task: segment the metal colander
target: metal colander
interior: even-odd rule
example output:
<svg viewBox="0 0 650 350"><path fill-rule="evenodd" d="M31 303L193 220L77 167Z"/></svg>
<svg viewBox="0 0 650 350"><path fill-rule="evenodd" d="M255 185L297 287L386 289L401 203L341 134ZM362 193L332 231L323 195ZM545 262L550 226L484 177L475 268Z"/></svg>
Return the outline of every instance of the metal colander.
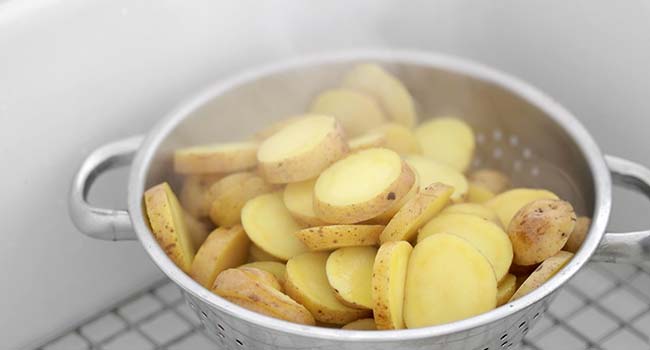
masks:
<svg viewBox="0 0 650 350"><path fill-rule="evenodd" d="M592 257L610 261L647 258L650 253L650 232L604 234L611 207L611 171L617 179L650 195L650 171L634 163L613 157L604 158L592 138L570 113L534 88L512 77L477 64L452 57L426 53L383 51L365 51L306 57L248 72L208 88L162 119L146 138L135 137L101 147L87 158L74 180L70 201L71 216L81 231L96 238L116 240L137 238L158 266L184 290L185 297L211 336L228 349L483 349L487 350L517 348L525 335L547 307L555 292ZM162 181L175 182L171 161L173 149L208 142L241 140L272 121L304 112L312 98L324 89L337 86L343 74L354 65L363 62L376 62L388 69L402 80L418 103L418 113L421 119L451 114L467 120L476 132L477 150L473 168L496 168L510 174L515 186L540 187L550 189L573 204L578 214L593 217L591 229L581 249L567 266L549 281L523 298L476 317L440 326L396 331L349 331L295 324L267 317L234 305L203 288L174 265L160 248L151 234L143 210L142 195L145 189ZM86 194L96 175L109 168L130 162L132 167L129 185L128 211L93 208L86 202Z"/></svg>

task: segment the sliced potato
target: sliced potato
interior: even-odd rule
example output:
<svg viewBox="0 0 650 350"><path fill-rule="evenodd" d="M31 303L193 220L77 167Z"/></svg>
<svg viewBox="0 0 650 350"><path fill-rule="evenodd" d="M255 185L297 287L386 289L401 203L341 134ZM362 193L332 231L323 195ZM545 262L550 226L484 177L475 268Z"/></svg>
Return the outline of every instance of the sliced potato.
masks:
<svg viewBox="0 0 650 350"><path fill-rule="evenodd" d="M510 180L508 176L501 172L497 170L491 169L481 169L472 173L469 177L470 183L481 186L489 191L495 195L503 192L510 187Z"/></svg>
<svg viewBox="0 0 650 350"><path fill-rule="evenodd" d="M442 213L453 213L474 215L490 221L500 226L501 222L495 212L491 209L483 205L474 203L460 203L449 206L442 211Z"/></svg>
<svg viewBox="0 0 650 350"><path fill-rule="evenodd" d="M184 217L184 212L177 198L168 183L164 182L147 190L144 195L146 212L148 217L152 232L161 247L173 262L186 273L190 272L191 266L196 250L186 225Z"/></svg>
<svg viewBox="0 0 650 350"><path fill-rule="evenodd" d="M386 144L386 139L385 135L379 132L370 132L356 137L349 140L348 143L351 152L361 151L360 150L372 148L382 147Z"/></svg>
<svg viewBox="0 0 650 350"><path fill-rule="evenodd" d="M317 226L325 224L325 222L316 216L314 209L314 202L313 198L314 188L316 182L316 178L309 180L287 184L283 193L283 199L286 207L295 219L309 226Z"/></svg>
<svg viewBox="0 0 650 350"><path fill-rule="evenodd" d="M454 191L453 187L440 183L433 183L418 193L399 210L386 226L379 239L383 243L390 241L411 240L420 228L442 210L447 204L451 196Z"/></svg>
<svg viewBox="0 0 650 350"><path fill-rule="evenodd" d="M205 216L209 215L210 208L215 199L232 188L241 188L248 179L259 176L252 172L238 172L224 176L220 179L214 182L207 188L207 192L205 193L203 198L205 210Z"/></svg>
<svg viewBox="0 0 650 350"><path fill-rule="evenodd" d="M273 273L256 267L246 266L241 266L236 269L247 272L248 274L259 282L271 287L283 293L283 287Z"/></svg>
<svg viewBox="0 0 650 350"><path fill-rule="evenodd" d="M346 134L351 137L361 135L378 125L385 122L386 118L380 106L374 98L362 92L351 89L340 88L326 91L317 96L310 108L310 112L316 114L329 115L335 117L341 124Z"/></svg>
<svg viewBox="0 0 650 350"><path fill-rule="evenodd" d="M343 326L341 329L352 330L377 330L375 322L376 321L372 318L363 318L365 319L360 319L356 321L354 321Z"/></svg>
<svg viewBox="0 0 650 350"><path fill-rule="evenodd" d="M563 249L563 250L575 253L579 250L589 230L591 223L591 219L587 217L582 216L578 217L574 228L567 241Z"/></svg>
<svg viewBox="0 0 650 350"><path fill-rule="evenodd" d="M458 236L468 241L474 246L486 257L493 267L498 282L507 274L513 259L513 250L512 245L508 236L499 226L489 221L473 215L463 214L441 214L430 221L421 229L418 238L418 244L431 235L446 233Z"/></svg>
<svg viewBox="0 0 650 350"><path fill-rule="evenodd" d="M405 328L403 315L404 288L406 279L408 263L412 248L408 242L402 241L394 241L382 244L377 253L373 267L372 286L373 311L377 329L401 329Z"/></svg>
<svg viewBox="0 0 650 350"><path fill-rule="evenodd" d="M355 223L370 219L384 212L411 189L414 179L413 171L401 159L399 155L393 151L381 148L373 148L354 153L335 163L324 171L317 179L314 190L314 209L319 218L327 222L344 224Z"/></svg>
<svg viewBox="0 0 650 350"><path fill-rule="evenodd" d="M186 174L199 174L224 173L238 171L254 167L257 163L256 155L258 148L258 144L253 142L236 142L234 143L225 143L195 146L176 150L174 154L174 169L177 173Z"/></svg>
<svg viewBox="0 0 650 350"><path fill-rule="evenodd" d="M247 267L256 268L261 270L266 271L274 275L277 280L280 284L280 285L284 285L286 278L286 268L285 264L280 262L274 261L259 261L255 262L251 262L240 266L242 268Z"/></svg>
<svg viewBox="0 0 650 350"><path fill-rule="evenodd" d="M286 126L267 139L261 144L257 153L257 159L259 163L259 168L267 181L274 184L304 181L315 177L331 164L348 152L348 148L343 129L334 117L322 115L308 115Z"/></svg>
<svg viewBox="0 0 650 350"><path fill-rule="evenodd" d="M280 319L292 322L309 325L315 325L315 319L306 308L278 290L273 286L263 282L255 273L245 269L229 269L220 273L217 277L212 289L215 293L224 298L247 309ZM257 270L267 274L274 279L273 275L268 272Z"/></svg>
<svg viewBox="0 0 650 350"><path fill-rule="evenodd" d="M384 225L330 225L324 226L306 228L296 232L296 236L311 250L329 250L343 247L360 246L372 246L378 244L380 235L384 228Z"/></svg>
<svg viewBox="0 0 650 350"><path fill-rule="evenodd" d="M186 209L189 214L197 218L203 218L208 216L211 202L210 200L206 198L209 188L224 176L221 174L214 174L212 175L192 175L186 176L183 182L179 197L181 205Z"/></svg>
<svg viewBox="0 0 650 350"><path fill-rule="evenodd" d="M472 183L468 183L467 201L471 203L483 204L494 197L495 194L482 185Z"/></svg>
<svg viewBox="0 0 650 350"><path fill-rule="evenodd" d="M190 236L194 247L200 247L208 236L210 232L210 228L211 226L207 223L197 219L185 211L183 216L186 224L188 233Z"/></svg>
<svg viewBox="0 0 650 350"><path fill-rule="evenodd" d="M529 276L524 281L511 298L510 301L513 301L529 293L540 286L555 275L558 272L568 263L573 256L573 253L563 251L558 252L558 253L542 262L536 270Z"/></svg>
<svg viewBox="0 0 650 350"><path fill-rule="evenodd" d="M415 135L425 156L437 161L448 165L462 173L468 168L473 157L475 146L475 138L472 128L465 122L459 118L449 117L439 117L427 121L423 123L415 129Z"/></svg>
<svg viewBox="0 0 650 350"><path fill-rule="evenodd" d="M517 289L517 277L512 274L507 274L503 279L497 286L497 306L505 305L511 298L514 294Z"/></svg>
<svg viewBox="0 0 650 350"><path fill-rule="evenodd" d="M375 97L392 120L409 128L414 127L417 122L417 117L413 99L404 85L396 78L376 64L360 64L353 68L343 79L342 86L365 92Z"/></svg>
<svg viewBox="0 0 650 350"><path fill-rule="evenodd" d="M406 278L404 305L404 320L407 328L414 328L438 325L471 317L488 311L496 307L497 282L490 262L469 242L455 235L441 233L427 238L417 244L413 250L408 263L408 270Z"/></svg>
<svg viewBox="0 0 650 350"><path fill-rule="evenodd" d="M264 250L253 243L249 247L248 261L251 262L274 261L279 262L283 262L283 260L276 257L264 251Z"/></svg>
<svg viewBox="0 0 650 350"><path fill-rule="evenodd" d="M444 164L437 162L425 157L417 155L408 155L405 159L408 164L418 173L420 180L420 190L430 184L438 182L445 184L454 188L454 192L451 197L452 201L457 202L463 201L467 193L468 188L468 184L463 174L452 168Z"/></svg>
<svg viewBox="0 0 650 350"><path fill-rule="evenodd" d="M348 247L340 248L330 254L326 264L326 272L329 283L334 290L336 296L342 303L352 307L363 309L372 309L373 305L372 298L371 285L373 269L373 265L377 251L375 247L366 247Z"/></svg>
<svg viewBox="0 0 650 350"><path fill-rule="evenodd" d="M246 234L241 226L237 225L229 229L225 228L218 228L212 231L204 243L198 250L191 266L190 275L193 279L205 287L210 288L219 273L229 268L237 267L245 262L247 258L250 242Z"/></svg>
<svg viewBox="0 0 650 350"><path fill-rule="evenodd" d="M244 228L250 238L255 244L266 252L275 257L283 260L287 260L294 256L307 251L306 246L293 234L304 227L295 221L283 203L281 191L272 193L264 194L248 201L242 210L241 220Z"/></svg>
<svg viewBox="0 0 650 350"><path fill-rule="evenodd" d="M498 195L486 202L485 203L486 206L494 210L499 218L504 228L508 228L512 218L522 207L531 202L540 199L559 199L557 195L547 190L539 189L517 188L509 190Z"/></svg>
<svg viewBox="0 0 650 350"><path fill-rule="evenodd" d="M254 134L254 139L260 142L265 140L293 122L300 120L303 116L295 116L287 118L272 123L265 128L259 131Z"/></svg>
<svg viewBox="0 0 650 350"><path fill-rule="evenodd" d="M400 154L418 154L422 152L419 144L412 131L405 126L397 123L386 123L373 130L382 133L385 137L385 147L394 151Z"/></svg>
<svg viewBox="0 0 650 350"><path fill-rule="evenodd" d="M516 275L516 276L529 275L539 266L535 265L521 266L513 263L510 267L509 272L510 273Z"/></svg>
<svg viewBox="0 0 650 350"><path fill-rule="evenodd" d="M559 252L566 243L575 226L576 216L571 204L565 201L552 199L542 199L531 202L519 210L510 223L508 230L508 234L512 243L514 254L513 263L525 266L539 263Z"/></svg>
<svg viewBox="0 0 650 350"><path fill-rule="evenodd" d="M262 178L256 175L253 175L245 179L224 190L216 196L211 204L210 211L210 218L216 226L231 227L241 223L241 212L243 207L247 201L260 195L272 191L272 187L265 182Z"/></svg>
<svg viewBox="0 0 650 350"><path fill-rule="evenodd" d="M328 253L322 252L309 252L297 256L289 260L286 267L286 279L285 287L286 291L289 296L303 305L309 310L317 321L332 324L346 324L361 318L369 317L371 314L370 310L363 310L349 307L340 302L337 298L328 281L326 271L326 265L328 257Z"/></svg>
<svg viewBox="0 0 650 350"><path fill-rule="evenodd" d="M413 184L408 192L403 197L399 199L388 209L381 214L373 218L368 220L368 223L378 224L385 225L393 218L398 211L420 191L420 182L418 173L412 170L414 175L414 180Z"/></svg>

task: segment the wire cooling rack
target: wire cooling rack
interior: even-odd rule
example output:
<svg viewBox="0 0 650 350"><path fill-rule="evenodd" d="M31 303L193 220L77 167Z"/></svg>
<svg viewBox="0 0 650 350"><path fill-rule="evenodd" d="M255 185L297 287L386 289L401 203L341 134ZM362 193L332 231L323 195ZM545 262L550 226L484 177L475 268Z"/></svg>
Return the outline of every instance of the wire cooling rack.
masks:
<svg viewBox="0 0 650 350"><path fill-rule="evenodd" d="M631 350L650 350L650 264L634 265L591 263L584 268L557 296L544 316L527 336L522 348L526 350L620 349ZM218 349L217 345L209 339L196 316L183 300L179 288L167 280L161 280L147 289L126 298L112 307L81 323L72 330L40 346L37 350L198 350Z"/></svg>

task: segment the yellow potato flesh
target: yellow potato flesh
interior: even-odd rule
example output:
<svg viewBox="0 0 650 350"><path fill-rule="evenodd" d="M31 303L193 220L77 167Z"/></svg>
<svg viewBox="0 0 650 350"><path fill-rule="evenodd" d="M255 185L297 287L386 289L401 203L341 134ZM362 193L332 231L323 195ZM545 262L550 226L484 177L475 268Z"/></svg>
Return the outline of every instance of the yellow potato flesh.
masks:
<svg viewBox="0 0 650 350"><path fill-rule="evenodd" d="M283 262L283 260L276 257L266 252L262 249L256 245L252 243L253 244L250 244L248 261L250 262L273 261L279 262Z"/></svg>
<svg viewBox="0 0 650 350"><path fill-rule="evenodd" d="M280 192L265 194L248 201L242 210L242 224L245 230L252 241L266 252L280 259L286 260L307 250L303 243L293 234L303 228L293 218L285 206Z"/></svg>
<svg viewBox="0 0 650 350"><path fill-rule="evenodd" d="M328 225L326 226L310 227L296 232L296 236L311 250L329 250L343 247L358 246L368 246L376 245L379 241L379 236L385 227L381 225Z"/></svg>
<svg viewBox="0 0 650 350"><path fill-rule="evenodd" d="M413 171L414 177L414 182L411 188L407 193L407 194L397 201L396 203L383 213L374 218L369 220L371 223L384 224L384 225L388 223L400 209L418 193L420 189L420 183L419 176L417 172Z"/></svg>
<svg viewBox="0 0 650 350"><path fill-rule="evenodd" d="M404 292L408 263L412 248L408 242L401 241L383 243L377 253L373 267L372 287L373 309L377 329L400 329L404 328L403 310Z"/></svg>
<svg viewBox="0 0 650 350"><path fill-rule="evenodd" d="M377 330L377 328L375 322L373 318L364 318L366 319L361 319L347 324L340 329L353 330Z"/></svg>
<svg viewBox="0 0 650 350"><path fill-rule="evenodd" d="M539 265L539 267L528 276L519 287L509 301L513 301L524 296L537 288L553 277L558 272L570 261L573 256L573 253L561 251L555 255L547 259Z"/></svg>
<svg viewBox="0 0 650 350"><path fill-rule="evenodd" d="M258 262L253 262L242 265L241 267L250 267L259 269L273 274L280 284L283 285L286 279L286 268L285 264L280 262L274 261L256 261Z"/></svg>
<svg viewBox="0 0 650 350"><path fill-rule="evenodd" d="M482 204L493 198L495 194L485 187L485 186L473 183L469 183L468 185L467 202L473 203Z"/></svg>
<svg viewBox="0 0 650 350"><path fill-rule="evenodd" d="M277 162L287 158L291 158L313 149L325 139L327 135L335 129L336 121L333 117L319 115L311 115L291 123L280 130L264 141L260 146L257 155L260 162Z"/></svg>
<svg viewBox="0 0 650 350"><path fill-rule="evenodd" d="M418 155L410 155L406 157L406 162L418 173L420 180L420 190L433 183L439 182L445 184L454 188L454 192L450 198L455 202L462 201L466 195L468 187L468 183L463 174L452 168L446 165Z"/></svg>
<svg viewBox="0 0 650 350"><path fill-rule="evenodd" d="M204 243L197 252L191 267L190 276L206 288L210 288L219 273L226 269L239 266L246 261L250 242L246 234L241 226L238 225L230 229L222 228L215 229L208 237Z"/></svg>
<svg viewBox="0 0 650 350"><path fill-rule="evenodd" d="M482 253L493 266L497 280L500 281L508 272L513 259L513 250L512 245L508 236L499 226L489 221L473 215L463 214L441 214L430 221L421 229L418 238L418 242L421 242L430 236L444 233L458 236L468 241Z"/></svg>
<svg viewBox="0 0 650 350"><path fill-rule="evenodd" d="M424 155L434 160L448 165L460 172L464 172L468 167L473 157L475 146L475 140L473 131L470 126L461 119L450 117L441 117L432 119L423 123L415 129L415 134Z"/></svg>
<svg viewBox="0 0 650 350"><path fill-rule="evenodd" d="M373 306L371 288L373 265L377 251L375 247L344 247L337 250L330 254L326 266L326 271L329 283L332 287L339 298L342 302L352 307L372 309Z"/></svg>
<svg viewBox="0 0 650 350"><path fill-rule="evenodd" d="M512 274L507 274L497 286L497 306L501 306L508 302L515 292L517 288L517 277Z"/></svg>
<svg viewBox="0 0 650 350"><path fill-rule="evenodd" d="M364 133L385 121L385 116L378 103L370 96L360 92L350 89L332 89L322 93L315 99L309 111L316 114L330 115L336 118L341 124L349 137L353 137Z"/></svg>
<svg viewBox="0 0 650 350"><path fill-rule="evenodd" d="M448 207L443 210L442 214L447 213L467 214L477 216L489 221L493 222L498 225L501 225L499 218L493 210L483 205L474 203L458 203Z"/></svg>
<svg viewBox="0 0 650 350"><path fill-rule="evenodd" d="M387 141L385 137L382 133L376 132L372 132L374 133L369 133L353 138L348 141L349 147L352 152L370 148L379 147L383 147Z"/></svg>
<svg viewBox="0 0 650 350"><path fill-rule="evenodd" d="M417 154L421 153L421 149L412 131L403 125L395 123L387 123L373 130L382 133L385 137L385 147L394 151L400 154Z"/></svg>
<svg viewBox="0 0 650 350"><path fill-rule="evenodd" d="M486 258L471 244L462 238L448 234L438 234L425 239L416 245L409 259L404 302L404 320L407 328L416 328L437 325L464 319L486 312L496 307L497 282L492 267Z"/></svg>
<svg viewBox="0 0 650 350"><path fill-rule="evenodd" d="M283 194L283 199L287 208L296 219L309 225L319 225L325 223L317 217L314 211L313 200L314 187L317 179L313 179L300 182L290 183L285 187Z"/></svg>
<svg viewBox="0 0 650 350"><path fill-rule="evenodd" d="M495 211L501 222L503 227L505 228L509 227L510 221L519 210L530 202L540 199L558 199L558 196L551 192L546 190L538 189L518 188L504 192L485 202L485 205Z"/></svg>
<svg viewBox="0 0 650 350"><path fill-rule="evenodd" d="M176 150L174 154L174 168L176 172L187 174L201 174L220 173L237 171L253 167L257 164L256 155L259 144L252 142L235 142L228 143L205 145L184 148Z"/></svg>

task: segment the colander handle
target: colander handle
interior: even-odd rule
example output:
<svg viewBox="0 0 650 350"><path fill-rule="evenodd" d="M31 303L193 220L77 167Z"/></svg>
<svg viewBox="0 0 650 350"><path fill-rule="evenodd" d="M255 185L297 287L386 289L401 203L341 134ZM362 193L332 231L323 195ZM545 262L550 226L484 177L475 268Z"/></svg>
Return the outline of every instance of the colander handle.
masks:
<svg viewBox="0 0 650 350"><path fill-rule="evenodd" d="M93 151L85 160L74 177L69 196L69 213L73 223L80 231L88 236L99 239L115 241L122 240L136 240L129 213L125 210L100 208L89 205L87 198L88 193L95 179L101 174L110 169L129 165L142 142L144 136L135 136L129 138L110 143L102 146Z"/></svg>
<svg viewBox="0 0 650 350"><path fill-rule="evenodd" d="M638 262L650 260L650 230L645 231L622 233L606 233L603 238L599 247L593 257L594 260L610 262ZM628 160L612 156L606 156L605 158L612 174L613 183L625 187L638 191L650 198L650 169Z"/></svg>

